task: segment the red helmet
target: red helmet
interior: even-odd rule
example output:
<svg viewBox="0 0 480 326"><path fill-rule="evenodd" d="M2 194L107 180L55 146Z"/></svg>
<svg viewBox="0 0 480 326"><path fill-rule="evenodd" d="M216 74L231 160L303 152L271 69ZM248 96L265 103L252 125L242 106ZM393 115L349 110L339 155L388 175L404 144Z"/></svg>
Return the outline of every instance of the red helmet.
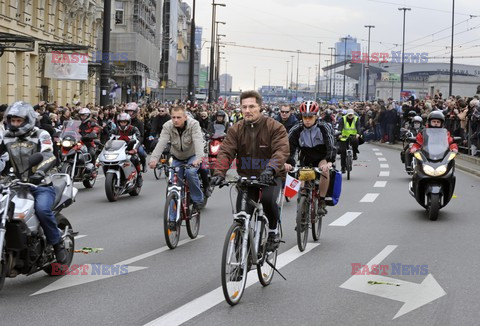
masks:
<svg viewBox="0 0 480 326"><path fill-rule="evenodd" d="M306 102L302 102L299 108L300 112L302 115L303 116L314 116L318 114L319 110L319 104L314 101L304 101Z"/></svg>

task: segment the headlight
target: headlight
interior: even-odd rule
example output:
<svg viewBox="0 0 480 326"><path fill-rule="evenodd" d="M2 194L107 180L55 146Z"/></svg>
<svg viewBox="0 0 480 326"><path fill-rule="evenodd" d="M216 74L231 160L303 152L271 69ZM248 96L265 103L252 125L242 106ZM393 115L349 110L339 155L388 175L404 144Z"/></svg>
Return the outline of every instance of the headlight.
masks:
<svg viewBox="0 0 480 326"><path fill-rule="evenodd" d="M448 159L448 161L450 161L454 159L456 157L457 153L453 152L450 152Z"/></svg>
<svg viewBox="0 0 480 326"><path fill-rule="evenodd" d="M424 165L423 167L424 173L430 176L440 176L444 175L447 171L447 167L446 165L442 165L435 169L432 167L428 165Z"/></svg>
<svg viewBox="0 0 480 326"><path fill-rule="evenodd" d="M64 147L71 147L73 146L73 142L69 140L63 140L61 144L63 148Z"/></svg>
<svg viewBox="0 0 480 326"><path fill-rule="evenodd" d="M107 160L113 160L118 159L116 158L120 155L118 154L106 154L104 155Z"/></svg>
<svg viewBox="0 0 480 326"><path fill-rule="evenodd" d="M213 153L217 153L219 149L220 145L220 144L212 146L211 147L211 152Z"/></svg>
<svg viewBox="0 0 480 326"><path fill-rule="evenodd" d="M420 153L419 152L415 152L414 155L414 156L417 160L422 161L422 157Z"/></svg>

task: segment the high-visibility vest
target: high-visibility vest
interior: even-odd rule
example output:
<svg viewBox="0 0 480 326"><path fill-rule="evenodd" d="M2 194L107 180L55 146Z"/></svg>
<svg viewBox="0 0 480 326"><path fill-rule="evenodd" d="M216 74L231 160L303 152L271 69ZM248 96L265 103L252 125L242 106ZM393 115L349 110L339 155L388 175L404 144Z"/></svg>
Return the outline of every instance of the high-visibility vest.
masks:
<svg viewBox="0 0 480 326"><path fill-rule="evenodd" d="M353 121L349 124L347 120L347 116L345 115L343 118L344 125L342 131L342 136L340 140L342 141L346 141L350 135L355 135L357 134L356 123L358 119L357 115L356 117L355 115Z"/></svg>

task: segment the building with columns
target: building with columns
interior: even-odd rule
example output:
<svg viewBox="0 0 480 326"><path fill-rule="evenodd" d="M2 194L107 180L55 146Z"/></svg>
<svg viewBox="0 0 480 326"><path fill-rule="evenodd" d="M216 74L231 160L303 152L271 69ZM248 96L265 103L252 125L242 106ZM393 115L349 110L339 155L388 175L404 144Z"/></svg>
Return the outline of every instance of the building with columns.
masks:
<svg viewBox="0 0 480 326"><path fill-rule="evenodd" d="M1 0L0 8L0 103L10 104L15 101L22 100L34 104L42 100L51 102L55 101L59 104L71 103L75 94L82 103L94 102L96 97L95 88L97 70L89 64L88 73L84 73L82 79L66 79L50 78L46 71L49 66L48 60L53 60L50 54L56 51L64 53L79 53L86 54L85 61L91 62L92 53L95 49L97 32L101 28L103 5L103 0ZM87 67L85 62L83 68Z"/></svg>

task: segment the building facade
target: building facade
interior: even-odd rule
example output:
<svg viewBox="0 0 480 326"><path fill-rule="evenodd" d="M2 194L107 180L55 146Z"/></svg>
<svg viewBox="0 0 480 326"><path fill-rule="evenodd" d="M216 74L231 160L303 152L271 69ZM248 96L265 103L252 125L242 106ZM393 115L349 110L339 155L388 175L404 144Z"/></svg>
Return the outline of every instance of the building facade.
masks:
<svg viewBox="0 0 480 326"><path fill-rule="evenodd" d="M82 79L72 79L68 77L61 79L46 76L46 68L50 67L54 57L51 53L82 53L82 69L87 69L87 57L89 67L92 59L92 52L95 48L97 31L101 28L103 5L103 1L97 0L38 0L30 1L2 0L0 4L0 45L3 50L0 59L0 103L11 103L21 100L34 104L42 100L56 102L60 105L72 102L75 95L82 103L94 102L95 98L96 70L88 69L88 73L84 72ZM22 43L27 46L23 48L19 47ZM76 69L77 65L72 64L72 68Z"/></svg>
<svg viewBox="0 0 480 326"><path fill-rule="evenodd" d="M232 82L233 80L231 75L229 74L222 74L219 76L220 82L220 91L221 93L230 92L232 91Z"/></svg>

